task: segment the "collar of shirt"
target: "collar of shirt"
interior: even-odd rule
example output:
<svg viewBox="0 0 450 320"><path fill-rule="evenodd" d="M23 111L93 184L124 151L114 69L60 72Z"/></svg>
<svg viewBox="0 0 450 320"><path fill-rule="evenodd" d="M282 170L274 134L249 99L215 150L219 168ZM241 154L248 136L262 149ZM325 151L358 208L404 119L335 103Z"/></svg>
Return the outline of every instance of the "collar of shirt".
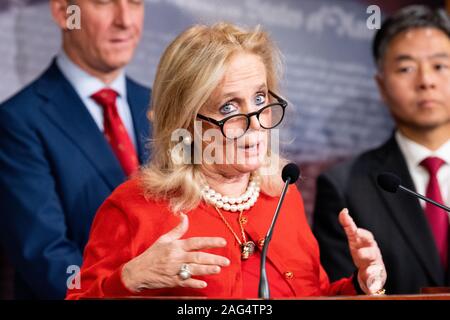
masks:
<svg viewBox="0 0 450 320"><path fill-rule="evenodd" d="M120 98L126 100L126 81L124 71L120 72L116 79L114 79L112 83L108 85L103 82L99 79L89 74L74 63L70 59L63 50L57 55L56 61L57 65L82 99L90 98L96 92L106 87L113 89L118 93Z"/></svg>
<svg viewBox="0 0 450 320"><path fill-rule="evenodd" d="M407 166L417 192L425 195L427 186L429 182L429 175L425 168L420 165L421 161L430 156L436 156L442 159L446 162L441 168L438 173L438 179L440 186L443 199L445 204L450 204L450 139L437 150L433 151L407 138L397 130L395 137L400 149L406 160ZM422 207L425 207L425 201L420 200Z"/></svg>
<svg viewBox="0 0 450 320"><path fill-rule="evenodd" d="M400 149L405 157L407 163L409 168L414 168L420 166L420 163L426 158L431 156L435 156L443 159L446 163L446 165L450 165L450 139L439 148L437 150L433 151L414 141L410 139L405 136L397 129L395 136Z"/></svg>
<svg viewBox="0 0 450 320"><path fill-rule="evenodd" d="M100 131L104 132L104 126L103 109L90 97L96 92L106 87L113 89L118 93L117 102L117 107L118 113L134 145L137 146L136 136L135 138L133 120L130 107L127 100L126 79L124 71L120 72L118 76L111 84L107 85L96 77L90 75L79 67L72 61L70 59L63 50L57 55L56 62L61 71L74 88L92 117Z"/></svg>

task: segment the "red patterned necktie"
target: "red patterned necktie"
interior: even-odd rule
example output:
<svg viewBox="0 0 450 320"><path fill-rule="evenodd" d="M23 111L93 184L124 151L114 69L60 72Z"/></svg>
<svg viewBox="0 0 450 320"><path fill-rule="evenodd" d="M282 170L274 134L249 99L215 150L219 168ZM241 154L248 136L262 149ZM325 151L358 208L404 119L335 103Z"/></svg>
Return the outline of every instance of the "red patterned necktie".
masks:
<svg viewBox="0 0 450 320"><path fill-rule="evenodd" d="M92 99L101 106L103 107L104 123L104 133L105 137L110 144L114 153L119 161L126 175L129 176L135 172L139 167L136 151L126 130L118 114L116 104L117 92L111 89L103 89L92 95Z"/></svg>
<svg viewBox="0 0 450 320"><path fill-rule="evenodd" d="M425 212L429 223L433 233L441 261L443 266L446 270L448 258L448 237L449 221L448 214L442 209L432 204L426 203ZM435 157L428 157L420 163L428 172L430 177L426 192L426 196L442 204L443 200L437 177L437 173L441 166L445 163L442 159Z"/></svg>

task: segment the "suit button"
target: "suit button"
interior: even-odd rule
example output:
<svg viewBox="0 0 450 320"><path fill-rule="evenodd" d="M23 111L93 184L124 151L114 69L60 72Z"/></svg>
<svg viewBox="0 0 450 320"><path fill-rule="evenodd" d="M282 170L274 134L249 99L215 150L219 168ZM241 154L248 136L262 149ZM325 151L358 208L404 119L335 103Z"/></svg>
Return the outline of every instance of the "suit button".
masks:
<svg viewBox="0 0 450 320"><path fill-rule="evenodd" d="M248 220L248 218L244 216L243 215L240 219L240 223L243 225L247 224Z"/></svg>
<svg viewBox="0 0 450 320"><path fill-rule="evenodd" d="M293 278L294 277L294 273L290 271L286 271L284 274L285 278L289 280Z"/></svg>
<svg viewBox="0 0 450 320"><path fill-rule="evenodd" d="M266 239L262 238L258 240L258 245L259 247L263 247L265 242L265 240Z"/></svg>

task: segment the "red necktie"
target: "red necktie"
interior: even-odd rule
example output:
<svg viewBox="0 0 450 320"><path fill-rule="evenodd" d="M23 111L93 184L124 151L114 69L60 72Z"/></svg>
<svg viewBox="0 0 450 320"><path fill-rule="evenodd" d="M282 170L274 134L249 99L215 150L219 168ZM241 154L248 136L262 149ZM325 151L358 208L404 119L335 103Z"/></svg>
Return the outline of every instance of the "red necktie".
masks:
<svg viewBox="0 0 450 320"><path fill-rule="evenodd" d="M138 161L135 148L118 114L116 104L117 92L111 89L103 89L92 95L93 100L103 107L104 123L104 133L105 137L110 144L114 153L119 161L126 175L129 176L138 169Z"/></svg>
<svg viewBox="0 0 450 320"><path fill-rule="evenodd" d="M448 239L449 219L447 213L442 209L427 202L425 209L426 215L434 236L440 258L444 268L446 269L448 256ZM428 157L420 163L428 172L430 177L426 192L426 196L442 204L443 200L437 177L437 173L441 166L445 163L442 159L435 157Z"/></svg>

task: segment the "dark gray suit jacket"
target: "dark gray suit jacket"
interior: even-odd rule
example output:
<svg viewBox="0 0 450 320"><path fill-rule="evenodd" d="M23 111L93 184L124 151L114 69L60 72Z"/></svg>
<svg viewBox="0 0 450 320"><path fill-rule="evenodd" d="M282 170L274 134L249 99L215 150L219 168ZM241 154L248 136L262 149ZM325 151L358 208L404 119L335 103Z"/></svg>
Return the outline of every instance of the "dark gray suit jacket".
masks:
<svg viewBox="0 0 450 320"><path fill-rule="evenodd" d="M422 287L437 286L446 286L450 284L442 267L430 228L418 200L401 192L394 194L386 192L378 187L376 181L377 175L386 171L392 172L399 176L404 186L414 190L414 186L404 158L396 142L392 136L384 145L377 149L369 151L350 161L338 165L320 176L317 182L317 192L314 215L313 231L319 242L321 253L321 262L332 280L338 279L355 271L344 232L338 221L338 214L342 208L347 207L358 226L372 232L380 248L387 271L386 289L388 294L419 293Z"/></svg>

